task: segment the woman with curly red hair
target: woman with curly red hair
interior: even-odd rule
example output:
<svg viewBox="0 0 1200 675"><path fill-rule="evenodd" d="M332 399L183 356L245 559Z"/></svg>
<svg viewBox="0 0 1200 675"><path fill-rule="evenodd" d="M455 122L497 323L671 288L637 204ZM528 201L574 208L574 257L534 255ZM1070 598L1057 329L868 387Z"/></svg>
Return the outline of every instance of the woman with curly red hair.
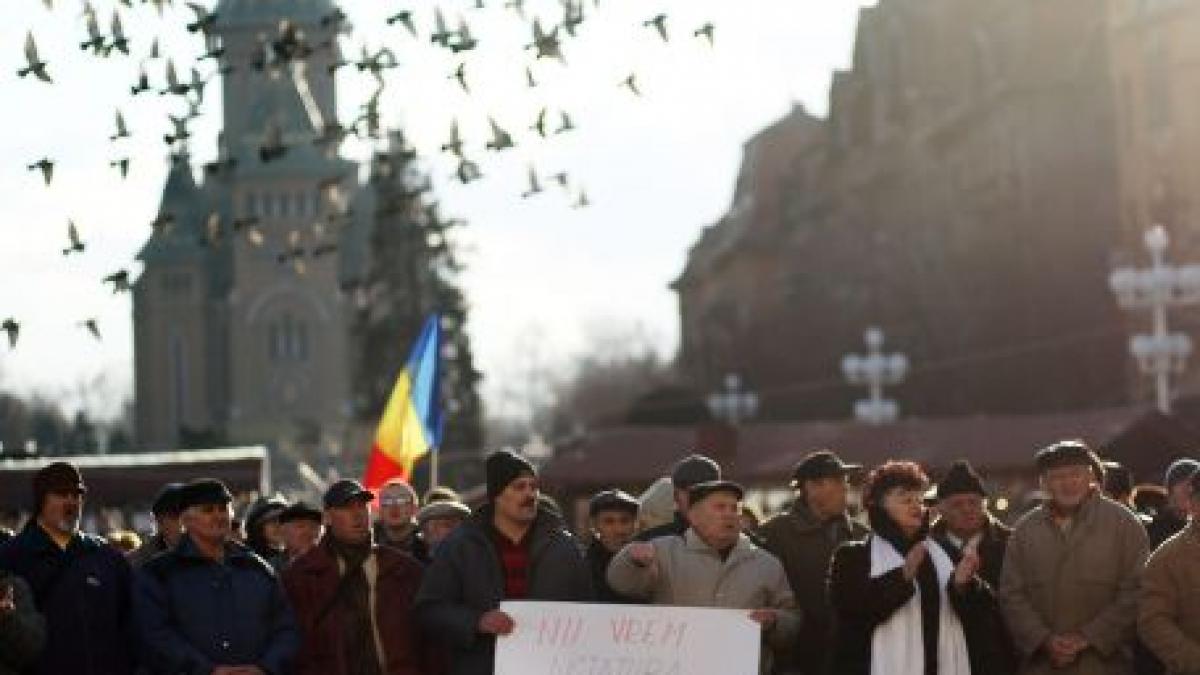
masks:
<svg viewBox="0 0 1200 675"><path fill-rule="evenodd" d="M870 472L863 488L863 500L873 532L865 541L844 543L834 554L830 572L830 595L836 618L833 672L843 675L968 675L973 671L964 623L971 621L994 600L989 589L976 575L980 559L974 551L967 551L956 566L942 547L928 537L929 517L923 498L930 481L922 469L911 461L889 461Z"/></svg>

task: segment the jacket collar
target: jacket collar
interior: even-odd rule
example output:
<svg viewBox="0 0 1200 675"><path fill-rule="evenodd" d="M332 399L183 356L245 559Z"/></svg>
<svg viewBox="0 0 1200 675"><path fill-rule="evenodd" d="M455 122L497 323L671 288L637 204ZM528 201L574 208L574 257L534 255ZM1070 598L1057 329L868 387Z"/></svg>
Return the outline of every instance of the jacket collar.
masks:
<svg viewBox="0 0 1200 675"><path fill-rule="evenodd" d="M1097 489L1093 489L1092 493L1085 497L1071 519L1072 525L1071 529L1073 530L1086 523L1089 522L1091 515L1096 511L1096 503L1104 498ZM1054 525L1054 511L1051 503L1048 502L1040 507L1043 512L1043 516L1046 521Z"/></svg>
<svg viewBox="0 0 1200 675"><path fill-rule="evenodd" d="M823 529L832 522L837 522L845 527L847 532L851 531L852 525L849 516L844 512L832 518L822 521L817 517L802 499L798 497L789 508L789 515L801 532L810 532Z"/></svg>
<svg viewBox="0 0 1200 675"><path fill-rule="evenodd" d="M72 535L65 550L60 548L39 524L36 517L32 517L25 525L22 531L18 536L29 549L38 552L73 553L79 551L94 550L100 548L99 539L88 536L77 530Z"/></svg>
<svg viewBox="0 0 1200 675"><path fill-rule="evenodd" d="M173 551L180 557L191 561L204 562L214 562L209 558L204 556L190 536L185 532L182 536L179 543ZM232 541L227 541L224 546L225 562L231 563L244 561L253 555L250 549L240 543Z"/></svg>

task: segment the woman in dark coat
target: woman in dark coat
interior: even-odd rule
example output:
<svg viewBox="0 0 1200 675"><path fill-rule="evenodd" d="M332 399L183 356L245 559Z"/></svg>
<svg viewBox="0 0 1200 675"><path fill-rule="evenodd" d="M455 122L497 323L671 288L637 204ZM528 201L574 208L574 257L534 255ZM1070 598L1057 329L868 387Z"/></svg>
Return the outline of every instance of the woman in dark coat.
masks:
<svg viewBox="0 0 1200 675"><path fill-rule="evenodd" d="M941 546L928 537L929 521L922 497L929 480L916 463L890 461L872 471L864 487L864 500L873 532L865 541L845 543L836 550L830 572L830 595L835 614L834 672L840 675L967 675L988 672L981 648L970 641L977 633L970 628L996 606L989 587L976 576L980 563L977 552L968 550L956 565Z"/></svg>

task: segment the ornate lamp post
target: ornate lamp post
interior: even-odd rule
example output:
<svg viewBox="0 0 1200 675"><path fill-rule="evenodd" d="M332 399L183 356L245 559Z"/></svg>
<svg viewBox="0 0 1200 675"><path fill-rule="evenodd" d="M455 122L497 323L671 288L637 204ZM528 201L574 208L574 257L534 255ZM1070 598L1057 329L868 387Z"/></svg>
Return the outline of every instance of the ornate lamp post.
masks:
<svg viewBox="0 0 1200 675"><path fill-rule="evenodd" d="M1167 322L1167 309L1171 307L1200 303L1200 265L1173 266L1166 263L1165 254L1169 241L1166 230L1159 224L1146 231L1143 241L1151 256L1151 265L1147 268L1121 268L1114 270L1110 276L1110 287L1121 307L1127 309L1150 309L1152 317L1152 333L1131 336L1130 349L1142 372L1155 379L1157 409L1164 414L1170 414L1170 375L1183 373L1187 357L1192 353L1192 342L1189 336L1178 332L1169 332Z"/></svg>
<svg viewBox="0 0 1200 675"><path fill-rule="evenodd" d="M759 405L759 400L756 393L744 390L740 376L735 374L727 374L724 379L723 388L709 395L707 399L707 406L714 417L731 425L736 426L746 420L754 417L757 413Z"/></svg>
<svg viewBox="0 0 1200 675"><path fill-rule="evenodd" d="M893 422L899 417L899 408L895 401L883 397L883 387L898 384L904 380L909 366L907 357L901 353L883 354L884 333L880 328L872 326L865 331L867 355L849 354L842 359L842 371L849 383L855 385L866 385L870 397L855 402L854 415L857 420L869 424L883 424Z"/></svg>

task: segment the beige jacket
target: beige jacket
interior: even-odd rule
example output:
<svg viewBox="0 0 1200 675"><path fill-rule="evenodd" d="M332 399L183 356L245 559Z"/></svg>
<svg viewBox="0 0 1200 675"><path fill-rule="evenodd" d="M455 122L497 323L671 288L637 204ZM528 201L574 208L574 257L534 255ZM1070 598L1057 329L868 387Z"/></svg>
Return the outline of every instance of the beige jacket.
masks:
<svg viewBox="0 0 1200 675"><path fill-rule="evenodd" d="M1139 635L1144 643L1165 665L1168 673L1183 675L1200 675L1200 528L1194 520L1186 528L1169 539L1152 554L1143 573L1137 623Z"/></svg>
<svg viewBox="0 0 1200 675"><path fill-rule="evenodd" d="M663 605L747 609L780 609L777 621L764 635L768 645L775 648L786 646L795 636L799 627L800 617L782 565L774 556L753 544L745 535L740 535L739 540L724 562L718 552L702 541L693 529L688 529L684 536L670 535L650 540L655 548L655 563L641 567L632 560L628 546L617 553L608 568L607 577L612 588L619 593ZM769 650L764 648L762 668L770 668Z"/></svg>
<svg viewBox="0 0 1200 675"><path fill-rule="evenodd" d="M1063 530L1053 520L1046 506L1034 509L1018 522L1008 545L1002 571L998 599L1022 661L1021 673L1067 675L1126 675L1132 673L1132 652L1140 573L1148 551L1147 534L1135 515L1124 507L1098 494L1086 499L1068 529ZM1053 669L1042 646L1050 635L1081 632L1090 644L1073 665L1064 669Z"/></svg>

